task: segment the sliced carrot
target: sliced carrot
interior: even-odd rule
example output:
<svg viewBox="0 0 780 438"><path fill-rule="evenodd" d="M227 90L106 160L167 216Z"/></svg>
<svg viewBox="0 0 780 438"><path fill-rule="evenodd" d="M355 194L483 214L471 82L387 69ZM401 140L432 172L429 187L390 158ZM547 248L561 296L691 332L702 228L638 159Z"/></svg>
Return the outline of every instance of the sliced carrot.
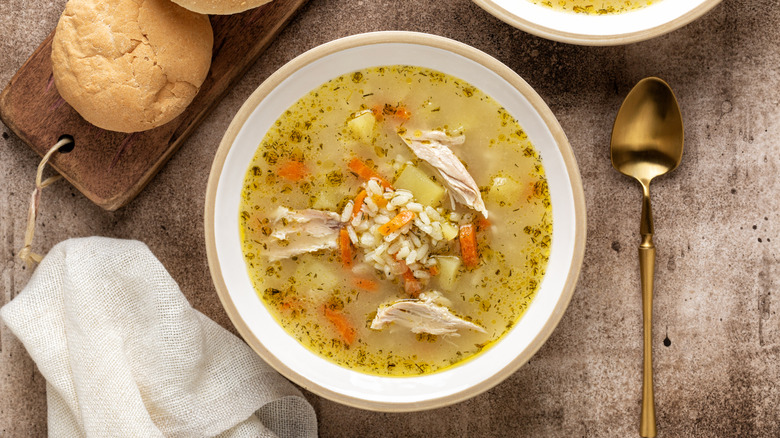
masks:
<svg viewBox="0 0 780 438"><path fill-rule="evenodd" d="M351 160L348 165L349 169L356 174L362 179L369 180L373 178L378 180L379 184L385 189L392 188L392 185L364 162L356 157Z"/></svg>
<svg viewBox="0 0 780 438"><path fill-rule="evenodd" d="M428 270L429 274L433 276L434 276L438 275L440 271L438 266L436 265L432 265Z"/></svg>
<svg viewBox="0 0 780 438"><path fill-rule="evenodd" d="M277 172L280 177L293 181L299 181L308 175L309 171L304 163L300 161L296 161L288 161L282 164L279 168Z"/></svg>
<svg viewBox="0 0 780 438"><path fill-rule="evenodd" d="M381 234L387 236L393 232L398 230L408 223L414 219L415 213L411 211L407 210L403 210L392 219L388 222L380 226L378 230Z"/></svg>
<svg viewBox="0 0 780 438"><path fill-rule="evenodd" d="M378 105L374 105L371 109L374 116L377 121L383 121L384 117L382 107Z"/></svg>
<svg viewBox="0 0 780 438"><path fill-rule="evenodd" d="M380 195L374 195L373 194L372 199L376 205L380 208L383 208L387 206L388 202L389 201L382 196Z"/></svg>
<svg viewBox="0 0 780 438"><path fill-rule="evenodd" d="M361 209L365 199L367 196L367 192L363 189L356 197L354 201L354 204L351 216L351 219L353 219L357 216Z"/></svg>
<svg viewBox="0 0 780 438"><path fill-rule="evenodd" d="M280 306L283 311L298 311L302 310L302 303L295 297L291 297L281 302Z"/></svg>
<svg viewBox="0 0 780 438"><path fill-rule="evenodd" d="M531 201L531 200L535 195L535 191L536 181L530 181L525 185L525 189L523 193L526 195L521 198L523 198L527 201Z"/></svg>
<svg viewBox="0 0 780 438"><path fill-rule="evenodd" d="M340 251L342 262L345 267L352 267L352 260L353 256L352 251L352 246L349 234L346 228L341 228L339 234L339 243Z"/></svg>
<svg viewBox="0 0 780 438"><path fill-rule="evenodd" d="M411 116L411 112L406 108L402 106L394 106L388 103L383 105L376 105L371 108L372 113L377 121L383 121L385 116L391 117L397 120L404 121L409 120Z"/></svg>
<svg viewBox="0 0 780 438"><path fill-rule="evenodd" d="M327 306L323 306L324 315L337 331L342 339L347 345L351 345L354 341L356 336L356 330L343 313L332 309Z"/></svg>
<svg viewBox="0 0 780 438"><path fill-rule="evenodd" d="M491 222L487 219L483 217L480 216L476 223L477 227L477 231L480 231L488 229L491 225Z"/></svg>
<svg viewBox="0 0 780 438"><path fill-rule="evenodd" d="M405 121L410 119L411 115L411 114L405 107L401 107L396 110L395 115L396 118L400 119Z"/></svg>
<svg viewBox="0 0 780 438"><path fill-rule="evenodd" d="M413 298L417 298L422 288L420 281L414 276L411 270L407 270L403 275L404 279L404 288L406 292Z"/></svg>
<svg viewBox="0 0 780 438"><path fill-rule="evenodd" d="M467 224L460 227L459 234L459 240L461 253L461 257L465 266L468 268L473 268L479 265L479 257L477 252L476 231L473 224Z"/></svg>
<svg viewBox="0 0 780 438"><path fill-rule="evenodd" d="M422 288L420 281L416 278L411 270L405 262L402 260L399 262L404 270L402 274L404 281L404 286L405 292L414 298L417 298Z"/></svg>
<svg viewBox="0 0 780 438"><path fill-rule="evenodd" d="M367 291L377 291L379 284L375 281L370 279L357 277L352 277L352 283L356 288L361 289Z"/></svg>

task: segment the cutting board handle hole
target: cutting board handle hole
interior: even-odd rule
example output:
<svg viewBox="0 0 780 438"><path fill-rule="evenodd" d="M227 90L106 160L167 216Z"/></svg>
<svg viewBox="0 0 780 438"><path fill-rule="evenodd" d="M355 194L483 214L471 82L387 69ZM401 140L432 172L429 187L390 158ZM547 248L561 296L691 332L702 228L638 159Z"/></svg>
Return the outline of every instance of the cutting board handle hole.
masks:
<svg viewBox="0 0 780 438"><path fill-rule="evenodd" d="M58 138L58 142L65 140L69 141L69 143L63 144L58 150L59 153L65 154L70 152L74 150L75 144L74 137L68 134L64 134Z"/></svg>

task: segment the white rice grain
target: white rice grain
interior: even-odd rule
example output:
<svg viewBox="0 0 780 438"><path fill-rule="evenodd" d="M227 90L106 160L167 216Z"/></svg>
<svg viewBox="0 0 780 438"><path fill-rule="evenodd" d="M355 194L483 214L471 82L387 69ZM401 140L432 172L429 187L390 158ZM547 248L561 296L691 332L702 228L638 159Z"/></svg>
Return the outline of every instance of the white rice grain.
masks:
<svg viewBox="0 0 780 438"><path fill-rule="evenodd" d="M374 200L370 197L366 197L364 206L367 207L369 213L372 214L376 214L378 211L378 207Z"/></svg>
<svg viewBox="0 0 780 438"><path fill-rule="evenodd" d="M399 229L399 231L396 231L389 234L383 238L384 242L392 242L402 235L402 233Z"/></svg>
<svg viewBox="0 0 780 438"><path fill-rule="evenodd" d="M364 233L360 236L360 244L365 247L370 247L374 245L376 239L371 233L368 232Z"/></svg>
<svg viewBox="0 0 780 438"><path fill-rule="evenodd" d="M424 211L429 218L433 221L441 221L444 219L443 218L436 210L429 206L426 206Z"/></svg>
<svg viewBox="0 0 780 438"><path fill-rule="evenodd" d="M374 217L374 221L376 224L383 225L390 221L392 219L391 218L383 214Z"/></svg>
<svg viewBox="0 0 780 438"><path fill-rule="evenodd" d="M354 202L350 200L346 205L341 215L341 222L348 222L350 219L352 211L354 207Z"/></svg>
<svg viewBox="0 0 780 438"><path fill-rule="evenodd" d="M431 224L432 228L432 233L430 233L432 238L437 241L443 240L443 236L441 224L440 222L434 222Z"/></svg>
<svg viewBox="0 0 780 438"><path fill-rule="evenodd" d="M421 204L413 202L408 202L405 207L406 209L416 213L418 213L422 212L423 208Z"/></svg>
<svg viewBox="0 0 780 438"><path fill-rule="evenodd" d="M358 244L358 238L356 233L353 227L349 226L347 226L347 229L351 242L356 245Z"/></svg>
<svg viewBox="0 0 780 438"><path fill-rule="evenodd" d="M377 180L372 178L368 182L366 188L368 196L375 195L383 193L381 187L377 181Z"/></svg>
<svg viewBox="0 0 780 438"><path fill-rule="evenodd" d="M417 251L413 249L409 252L409 253L405 259L405 264L410 265L416 261L417 259Z"/></svg>
<svg viewBox="0 0 780 438"><path fill-rule="evenodd" d="M427 225L430 225L431 221L426 212L425 211L421 211L418 216L419 216L422 222Z"/></svg>
<svg viewBox="0 0 780 438"><path fill-rule="evenodd" d="M411 249L408 244L401 246L401 247L397 253L396 256L397 259L405 259L409 254Z"/></svg>
<svg viewBox="0 0 780 438"><path fill-rule="evenodd" d="M396 195L399 196L406 198L410 200L413 198L413 194L411 191L404 189L397 189L395 192Z"/></svg>
<svg viewBox="0 0 780 438"><path fill-rule="evenodd" d="M369 230L369 221L363 221L356 227L354 227L356 232L360 232L361 233L366 231Z"/></svg>
<svg viewBox="0 0 780 438"><path fill-rule="evenodd" d="M411 196L400 195L396 195L390 200L388 204L388 208L395 209L407 205L411 199Z"/></svg>
<svg viewBox="0 0 780 438"><path fill-rule="evenodd" d="M350 224L354 227L358 227L363 219L363 215L362 208L357 214L351 221Z"/></svg>
<svg viewBox="0 0 780 438"><path fill-rule="evenodd" d="M430 278L430 274L427 272L423 270L417 270L412 272L415 278L422 279L428 279Z"/></svg>
<svg viewBox="0 0 780 438"><path fill-rule="evenodd" d="M427 258L429 250L429 246L427 243L423 243L423 245L417 250L418 254L418 259Z"/></svg>
<svg viewBox="0 0 780 438"><path fill-rule="evenodd" d="M401 247L401 242L402 241L398 240L394 242L388 247L387 252L390 254L394 254L398 253Z"/></svg>
<svg viewBox="0 0 780 438"><path fill-rule="evenodd" d="M377 253L381 255L384 255L386 251L389 246L389 243L385 242L381 244L380 244L375 251Z"/></svg>

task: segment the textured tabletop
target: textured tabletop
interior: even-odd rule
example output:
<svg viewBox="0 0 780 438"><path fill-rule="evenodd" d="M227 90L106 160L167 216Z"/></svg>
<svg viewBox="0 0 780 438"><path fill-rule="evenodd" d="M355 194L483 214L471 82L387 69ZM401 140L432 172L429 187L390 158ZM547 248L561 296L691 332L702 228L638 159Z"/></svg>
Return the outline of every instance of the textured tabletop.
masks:
<svg viewBox="0 0 780 438"><path fill-rule="evenodd" d="M780 195L780 11L774 0L727 0L697 21L670 34L645 42L620 47L581 47L547 41L512 28L466 0L311 0L135 201L115 212L102 211L64 181L45 189L34 248L44 252L65 238L98 235L136 239L146 243L178 282L193 306L229 329L235 331L221 307L208 273L203 230L204 195L211 162L223 133L241 104L264 79L296 55L335 38L375 30L413 30L445 36L479 48L509 66L535 88L558 118L571 143L581 170L588 211L588 240L582 272L570 306L554 333L533 359L500 385L470 400L446 408L411 414L376 413L346 407L306 393L317 411L321 437L467 436L592 437L637 437L641 392L641 307L637 254L641 194L638 185L611 169L608 146L611 126L624 95L644 76L658 76L669 82L680 100L686 129L685 155L679 169L652 183L657 252L654 324L656 402L659 437L780 437ZM22 291L31 274L13 254L22 246L29 197L39 158L5 127L0 125L0 243L2 267L0 306ZM6 327L0 325L0 438L46 435L45 381L19 342ZM66 0L3 0L0 9L0 84L4 85L55 25Z"/></svg>

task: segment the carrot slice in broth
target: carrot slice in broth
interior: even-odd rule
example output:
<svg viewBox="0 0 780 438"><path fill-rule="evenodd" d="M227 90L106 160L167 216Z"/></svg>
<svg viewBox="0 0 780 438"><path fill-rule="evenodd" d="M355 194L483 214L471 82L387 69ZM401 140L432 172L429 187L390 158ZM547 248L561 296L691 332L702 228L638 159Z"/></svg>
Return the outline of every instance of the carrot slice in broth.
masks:
<svg viewBox="0 0 780 438"><path fill-rule="evenodd" d="M277 173L281 177L293 181L299 181L306 177L309 173L308 169L304 163L299 161L288 161L280 166Z"/></svg>
<svg viewBox="0 0 780 438"><path fill-rule="evenodd" d="M477 250L476 233L475 226L472 224L467 224L460 227L459 234L459 240L461 253L461 257L465 266L470 269L479 265L479 258Z"/></svg>
<svg viewBox="0 0 780 438"><path fill-rule="evenodd" d="M392 186L389 181L388 181L380 175L373 169L360 159L356 157L351 160L348 165L349 169L356 174L361 178L367 180L373 179L377 179L382 187L386 189L388 188L392 188Z"/></svg>
<svg viewBox="0 0 780 438"><path fill-rule="evenodd" d="M353 255L352 246L349 234L346 228L342 228L339 232L339 246L341 258L342 262L345 267L351 267L352 263Z"/></svg>
<svg viewBox="0 0 780 438"><path fill-rule="evenodd" d="M370 279L357 277L352 277L352 284L357 288L363 290L372 292L378 290L379 284L375 281Z"/></svg>
<svg viewBox="0 0 780 438"><path fill-rule="evenodd" d="M324 314L327 319L334 327L343 341L348 345L350 345L354 342L357 335L357 331L344 314L338 311L332 309L325 305L324 304L323 309Z"/></svg>

